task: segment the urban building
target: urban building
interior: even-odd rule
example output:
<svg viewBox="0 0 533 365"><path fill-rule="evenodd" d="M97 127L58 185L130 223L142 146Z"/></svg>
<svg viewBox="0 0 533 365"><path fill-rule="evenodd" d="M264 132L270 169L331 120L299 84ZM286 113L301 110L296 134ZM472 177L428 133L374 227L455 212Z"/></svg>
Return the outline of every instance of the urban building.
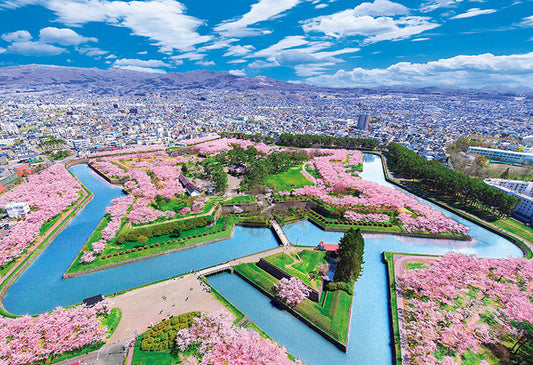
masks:
<svg viewBox="0 0 533 365"><path fill-rule="evenodd" d="M9 217L9 218L16 219L25 217L26 215L30 210L29 204L26 202L10 202L6 207L6 211Z"/></svg>
<svg viewBox="0 0 533 365"><path fill-rule="evenodd" d="M359 114L357 128L360 130L367 130L369 125L369 115L367 114L361 114L360 116Z"/></svg>
<svg viewBox="0 0 533 365"><path fill-rule="evenodd" d="M495 149L490 148L474 147L470 146L467 151L468 154L475 154L484 156L492 160L511 163L518 163L522 164L533 163L533 153L517 152L505 150Z"/></svg>
<svg viewBox="0 0 533 365"><path fill-rule="evenodd" d="M486 179L484 182L489 185L498 189L510 195L516 196L522 200L516 207L514 213L520 218L526 221L533 223L533 182L527 182L514 180L496 179Z"/></svg>

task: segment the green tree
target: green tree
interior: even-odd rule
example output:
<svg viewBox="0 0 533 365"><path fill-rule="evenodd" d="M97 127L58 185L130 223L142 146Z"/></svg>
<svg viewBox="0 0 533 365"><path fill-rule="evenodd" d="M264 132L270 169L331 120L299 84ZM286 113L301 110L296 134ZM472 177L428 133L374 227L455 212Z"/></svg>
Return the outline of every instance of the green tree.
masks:
<svg viewBox="0 0 533 365"><path fill-rule="evenodd" d="M364 260L363 261L364 249L364 239L362 236L360 229L354 229L352 228L344 234L339 243L339 251L338 249L339 262L334 277L334 282L354 282L360 277Z"/></svg>

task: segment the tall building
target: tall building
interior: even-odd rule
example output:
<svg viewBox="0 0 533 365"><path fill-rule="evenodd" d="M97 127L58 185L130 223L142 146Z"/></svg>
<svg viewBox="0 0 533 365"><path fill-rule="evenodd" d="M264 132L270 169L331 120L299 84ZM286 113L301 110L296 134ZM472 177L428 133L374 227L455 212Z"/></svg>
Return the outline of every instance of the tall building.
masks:
<svg viewBox="0 0 533 365"><path fill-rule="evenodd" d="M360 130L367 130L368 128L369 120L369 115L367 114L361 114L360 116L359 114L357 128Z"/></svg>

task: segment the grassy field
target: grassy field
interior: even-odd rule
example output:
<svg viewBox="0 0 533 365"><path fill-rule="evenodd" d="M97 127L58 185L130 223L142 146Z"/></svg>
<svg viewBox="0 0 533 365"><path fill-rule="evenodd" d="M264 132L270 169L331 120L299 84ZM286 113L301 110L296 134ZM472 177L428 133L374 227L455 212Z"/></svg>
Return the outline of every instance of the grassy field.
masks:
<svg viewBox="0 0 533 365"><path fill-rule="evenodd" d="M153 203L154 208L159 210L162 211L172 211L177 212L188 205L187 202L182 199L170 199L167 201L161 201L158 203Z"/></svg>
<svg viewBox="0 0 533 365"><path fill-rule="evenodd" d="M533 229L513 219L506 218L500 219L494 222L495 225L514 234L523 238L529 242L533 242Z"/></svg>
<svg viewBox="0 0 533 365"><path fill-rule="evenodd" d="M297 168L292 168L285 172L279 174L268 176L266 180L266 184L270 187L275 190L286 191L292 190L303 187L303 186L312 185L312 183L300 173L302 167L295 167Z"/></svg>
<svg viewBox="0 0 533 365"><path fill-rule="evenodd" d="M302 250L301 252L288 254L282 253L265 258L267 261L280 268L289 274L296 277L309 286L317 290L320 288L320 283L322 280L319 273L317 272L316 268L319 263L328 263L325 259L326 251Z"/></svg>
<svg viewBox="0 0 533 365"><path fill-rule="evenodd" d="M223 204L227 205L238 204L247 203L251 203L255 202L255 197L250 195L245 195L243 196L237 196L233 197L230 199L223 202Z"/></svg>

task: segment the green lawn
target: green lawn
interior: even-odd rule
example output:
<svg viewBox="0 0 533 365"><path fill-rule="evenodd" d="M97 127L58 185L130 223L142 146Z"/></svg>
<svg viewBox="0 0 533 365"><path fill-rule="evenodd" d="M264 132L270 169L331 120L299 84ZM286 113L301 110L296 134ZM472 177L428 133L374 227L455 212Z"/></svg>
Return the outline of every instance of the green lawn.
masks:
<svg viewBox="0 0 533 365"><path fill-rule="evenodd" d="M251 203L255 202L255 197L250 195L245 195L243 196L237 196L233 197L230 199L223 202L223 204L227 205L238 204L247 203Z"/></svg>
<svg viewBox="0 0 533 365"><path fill-rule="evenodd" d="M405 268L409 270L412 269L422 269L426 268L426 264L423 262L405 262Z"/></svg>
<svg viewBox="0 0 533 365"><path fill-rule="evenodd" d="M290 255L282 253L271 256L265 258L267 261L280 268L289 274L296 277L309 286L319 291L321 279L320 275L317 271L316 268L319 263L328 263L325 259L325 251L303 250L297 253L291 253Z"/></svg>
<svg viewBox="0 0 533 365"><path fill-rule="evenodd" d="M494 222L495 225L525 239L525 240L529 242L533 242L533 229L513 219L506 218L500 219Z"/></svg>
<svg viewBox="0 0 533 365"><path fill-rule="evenodd" d="M279 174L273 175L268 176L266 180L266 185L270 187L275 190L285 191L292 190L303 187L303 186L312 185L312 183L300 173L302 167L295 167L297 168L292 168L285 172Z"/></svg>
<svg viewBox="0 0 533 365"><path fill-rule="evenodd" d="M163 200L157 203L152 203L154 208L161 211L170 211L179 212L180 210L188 205L187 202L182 199L179 199L176 198L172 199L167 200L169 201Z"/></svg>

